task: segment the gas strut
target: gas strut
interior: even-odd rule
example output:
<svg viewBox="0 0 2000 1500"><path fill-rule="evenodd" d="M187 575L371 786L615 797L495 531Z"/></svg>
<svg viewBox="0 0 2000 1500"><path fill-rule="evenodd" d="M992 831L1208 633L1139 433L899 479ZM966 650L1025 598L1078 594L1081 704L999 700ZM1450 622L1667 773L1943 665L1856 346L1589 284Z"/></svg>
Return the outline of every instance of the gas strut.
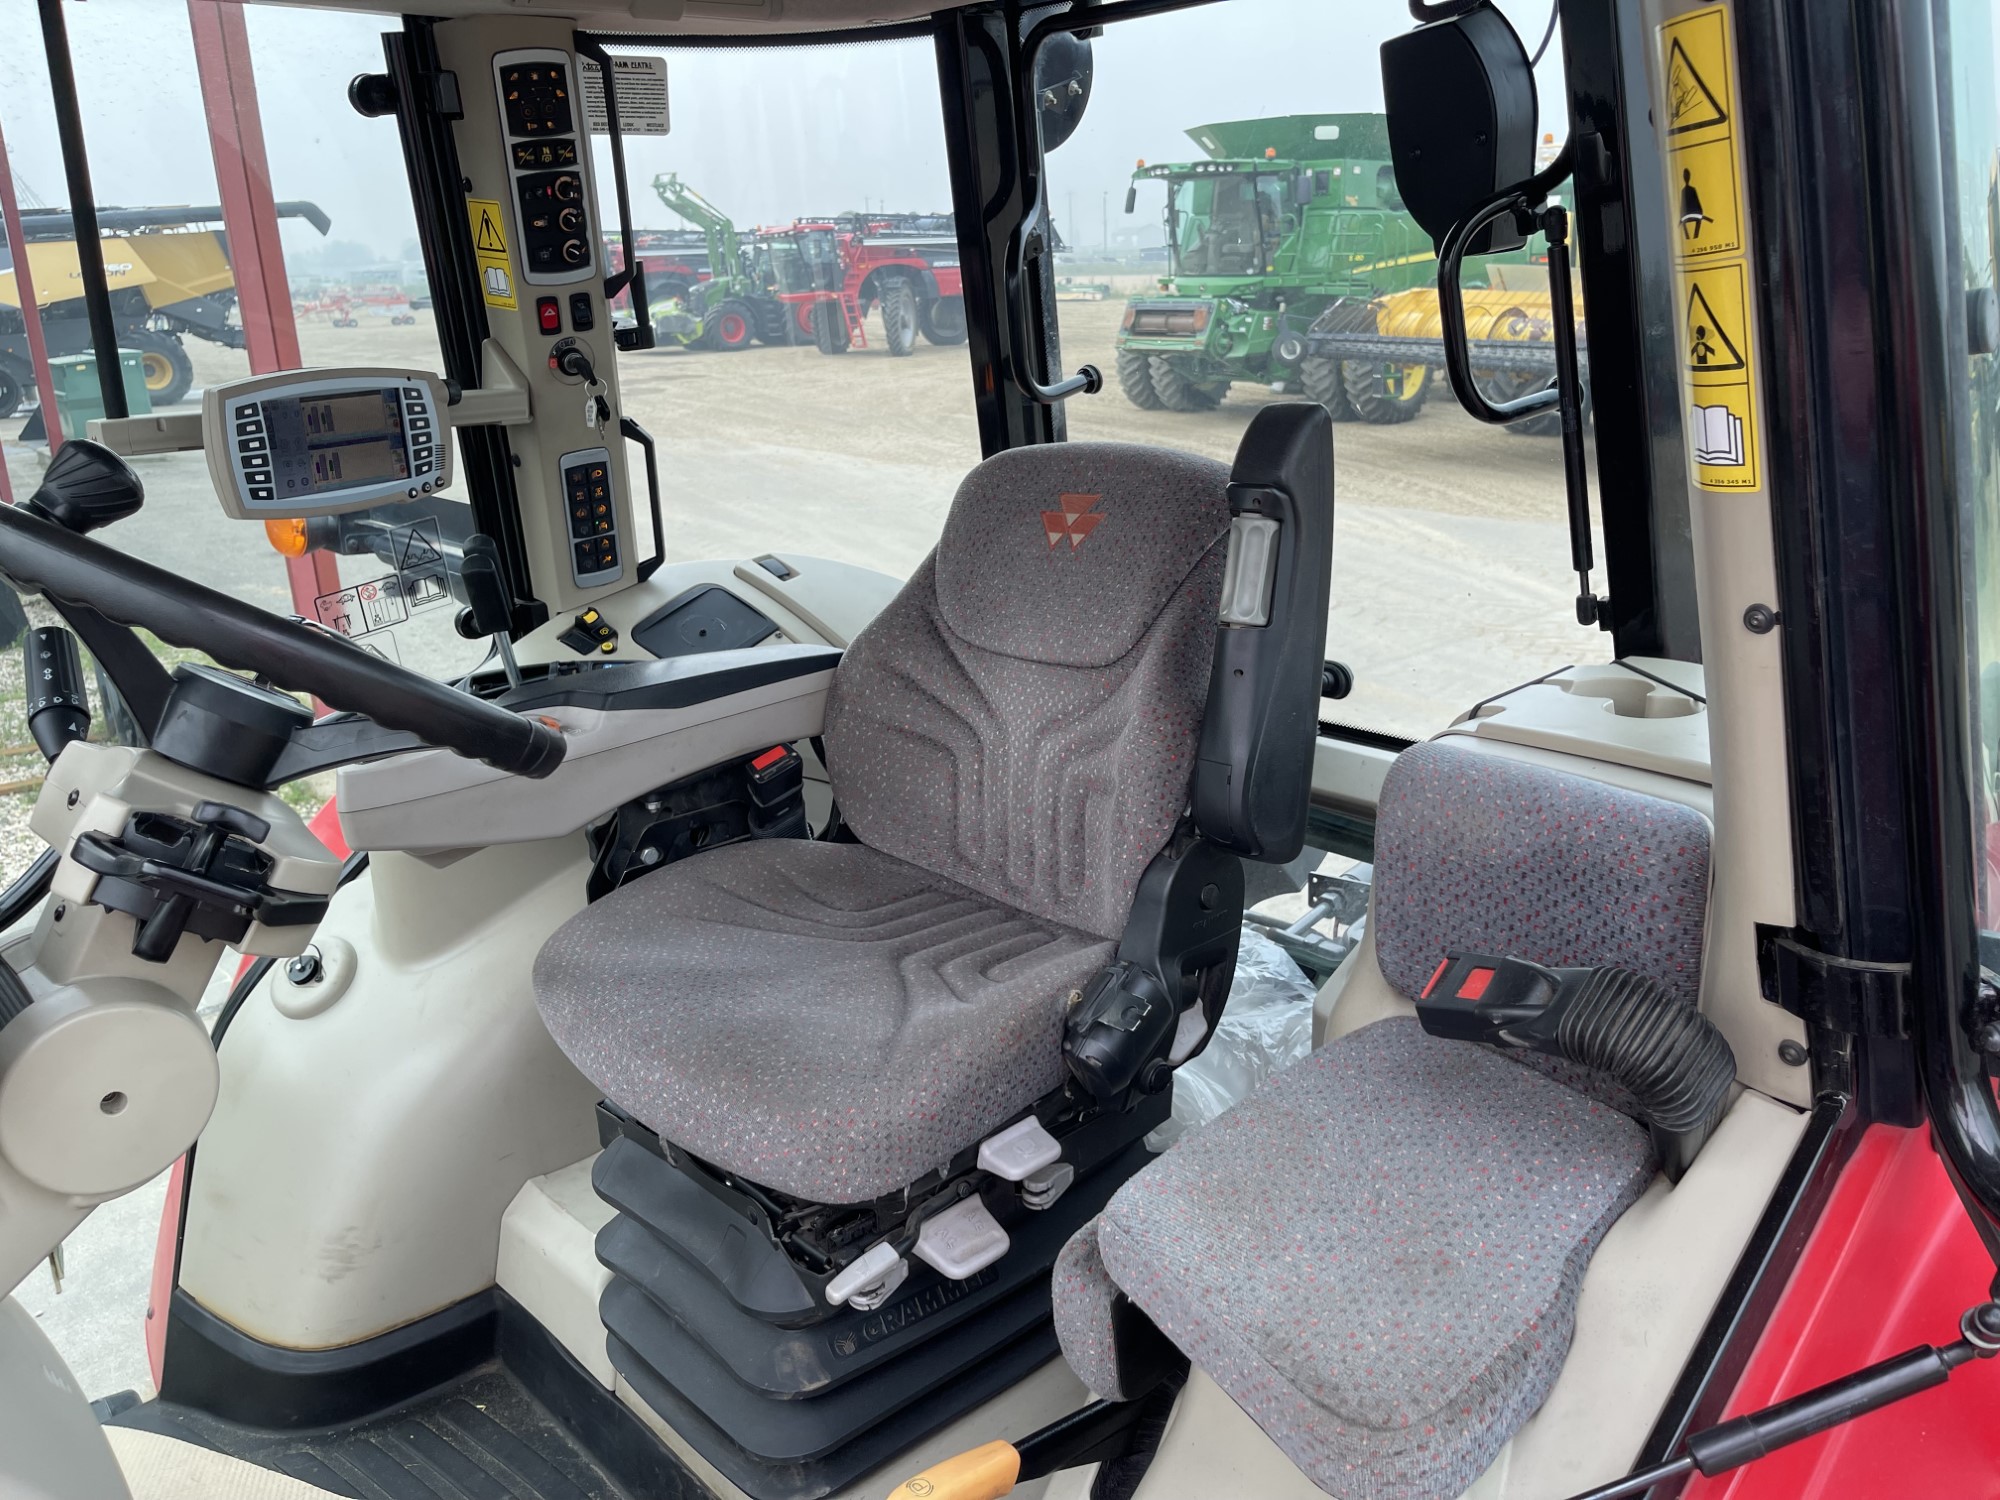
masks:
<svg viewBox="0 0 2000 1500"><path fill-rule="evenodd" d="M1724 1473L1782 1448L1946 1382L1955 1370L1975 1359L1988 1359L2000 1351L2000 1302L1989 1301L1966 1311L1960 1322L1961 1338L1943 1347L1922 1345L1774 1405L1727 1421L1689 1436L1683 1455L1574 1496L1569 1500L1614 1500L1641 1495L1655 1485L1697 1471L1707 1478Z"/></svg>

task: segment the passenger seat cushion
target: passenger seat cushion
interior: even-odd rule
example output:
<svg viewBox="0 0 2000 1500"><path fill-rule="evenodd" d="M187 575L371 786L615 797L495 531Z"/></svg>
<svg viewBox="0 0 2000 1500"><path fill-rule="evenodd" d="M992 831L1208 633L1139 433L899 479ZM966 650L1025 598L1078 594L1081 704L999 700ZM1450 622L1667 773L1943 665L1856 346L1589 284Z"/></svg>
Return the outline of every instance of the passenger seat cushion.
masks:
<svg viewBox="0 0 2000 1500"><path fill-rule="evenodd" d="M1104 1267L1097 1241L1097 1220L1092 1219L1067 1241L1056 1262L1052 1279L1054 1323L1064 1355L1073 1370L1095 1396L1110 1400L1129 1399L1120 1386L1112 1307L1121 1291Z"/></svg>
<svg viewBox="0 0 2000 1500"><path fill-rule="evenodd" d="M829 700L824 734L834 791L844 819L863 842L1022 911L1108 938L1122 933L1137 881L1185 809L1209 683L1229 522L1226 467L1204 458L1131 445L1073 443L998 454L964 481L936 550L844 655Z"/></svg>
<svg viewBox="0 0 2000 1500"><path fill-rule="evenodd" d="M1654 1175L1647 1133L1624 1115L1486 1048L1427 1037L1412 1018L1392 1018L1354 1032L1296 1064L1121 1188L1098 1220L1096 1249L1111 1280L1228 1393L1318 1485L1341 1500L1442 1500L1462 1493L1548 1395L1571 1342L1579 1283L1598 1242ZM1056 1280L1057 1297L1077 1304L1058 1321L1087 1368L1104 1362L1077 1333L1100 1291L1085 1274Z"/></svg>
<svg viewBox="0 0 2000 1500"><path fill-rule="evenodd" d="M862 844L773 839L726 845L644 876L586 908L548 940L534 966L536 1002L559 1047L616 1105L693 1155L765 1186L814 1202L864 1202L908 1186L1063 1082L1061 1041L1066 999L1109 957L1109 943L1018 912Z"/></svg>
<svg viewBox="0 0 2000 1500"><path fill-rule="evenodd" d="M1648 975L1689 1005L1698 1001L1709 871L1710 826L1694 808L1511 757L1471 749L1448 738L1412 747L1393 763L1379 800L1373 905L1378 960L1384 977L1405 996L1417 996L1448 949L1458 947L1558 966L1620 965Z"/></svg>

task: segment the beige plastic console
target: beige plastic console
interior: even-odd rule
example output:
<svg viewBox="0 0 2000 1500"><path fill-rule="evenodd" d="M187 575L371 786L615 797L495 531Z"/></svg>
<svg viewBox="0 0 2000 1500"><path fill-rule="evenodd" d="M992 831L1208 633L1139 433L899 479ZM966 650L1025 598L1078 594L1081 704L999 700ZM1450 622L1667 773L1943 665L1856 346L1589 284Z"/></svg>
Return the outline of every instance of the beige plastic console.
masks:
<svg viewBox="0 0 2000 1500"><path fill-rule="evenodd" d="M644 793L717 764L820 733L833 671L827 668L679 708L608 711L566 706L537 711L560 728L569 744L565 760L552 775L537 781L520 778L443 750L427 750L340 770L336 800L344 835L353 849L435 852L554 838L574 832ZM782 645L712 653L680 660L690 675L769 660L775 655L824 656L824 647Z"/></svg>

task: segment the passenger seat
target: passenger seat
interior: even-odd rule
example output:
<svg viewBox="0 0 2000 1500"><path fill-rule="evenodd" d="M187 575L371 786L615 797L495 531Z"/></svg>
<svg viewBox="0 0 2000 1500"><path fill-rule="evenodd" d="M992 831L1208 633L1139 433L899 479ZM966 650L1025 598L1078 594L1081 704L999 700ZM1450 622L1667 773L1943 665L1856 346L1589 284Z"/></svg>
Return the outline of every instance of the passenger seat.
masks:
<svg viewBox="0 0 2000 1500"><path fill-rule="evenodd" d="M1056 1328L1072 1367L1102 1397L1132 1396L1156 1370L1154 1327L1211 1376L1317 1485L1340 1500L1448 1500L1470 1486L1548 1395L1568 1352L1581 1278L1600 1240L1656 1173L1653 1145L1626 1092L1607 1076L1555 1060L1432 1037L1410 1013L1387 1015L1330 1042L1126 1184L1065 1247L1054 1276ZM1442 740L1412 748L1393 767L1379 803L1374 916L1375 955L1384 978L1405 998L1419 995L1452 948L1561 966L1635 969L1690 1007L1698 998L1709 873L1709 825L1695 810L1544 766Z"/></svg>

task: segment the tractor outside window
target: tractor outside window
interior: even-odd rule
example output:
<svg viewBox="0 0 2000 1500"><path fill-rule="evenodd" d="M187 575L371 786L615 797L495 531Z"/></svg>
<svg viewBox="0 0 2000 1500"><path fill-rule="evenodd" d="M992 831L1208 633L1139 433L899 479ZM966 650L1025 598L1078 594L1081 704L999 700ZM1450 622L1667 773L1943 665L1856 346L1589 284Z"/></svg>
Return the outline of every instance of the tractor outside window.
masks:
<svg viewBox="0 0 2000 1500"><path fill-rule="evenodd" d="M1609 634L1576 624L1559 435L1553 415L1503 429L1480 425L1453 401L1443 369L1433 244L1403 207L1390 158L1377 61L1378 44L1410 26L1402 0L1324 6L1245 0L1111 25L1096 43L1091 106L1074 135L1051 153L1048 180L1064 369L1098 364L1108 388L1064 406L1071 438L1140 440L1228 458L1249 419L1263 403L1309 397L1336 415L1337 543L1327 654L1353 667L1353 694L1325 708L1338 722L1403 738L1430 735L1488 693L1567 665L1609 660ZM1504 366L1474 371L1489 400L1504 401L1549 384L1554 374L1545 247L1537 237L1522 250L1467 262L1464 280L1471 337L1530 346ZM1561 57L1552 49L1537 68L1548 153L1563 135ZM1509 0L1503 7L1531 50L1548 23L1544 0Z"/></svg>
<svg viewBox="0 0 2000 1500"><path fill-rule="evenodd" d="M666 49L672 95L671 134L626 136L625 150L657 347L618 355L623 408L659 441L668 559L797 553L908 576L935 542L956 484L980 457L934 52L928 42L897 41L796 49ZM598 179L605 223L615 222L609 153L599 141Z"/></svg>

